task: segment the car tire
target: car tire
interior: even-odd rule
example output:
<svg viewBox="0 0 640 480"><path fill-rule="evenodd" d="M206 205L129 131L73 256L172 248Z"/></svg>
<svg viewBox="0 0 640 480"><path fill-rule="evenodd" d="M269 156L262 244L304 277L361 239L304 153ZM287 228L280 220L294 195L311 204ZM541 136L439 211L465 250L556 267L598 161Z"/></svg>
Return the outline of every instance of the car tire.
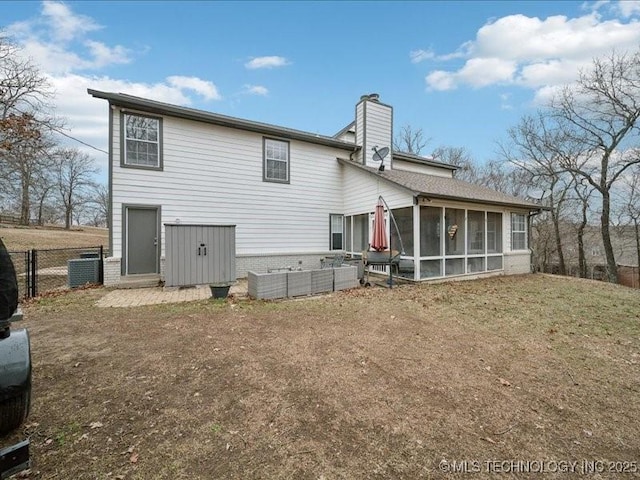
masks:
<svg viewBox="0 0 640 480"><path fill-rule="evenodd" d="M31 390L31 375L29 375L29 381L25 388L15 395L0 401L0 435L4 435L18 428L26 419L29 413L30 408Z"/></svg>

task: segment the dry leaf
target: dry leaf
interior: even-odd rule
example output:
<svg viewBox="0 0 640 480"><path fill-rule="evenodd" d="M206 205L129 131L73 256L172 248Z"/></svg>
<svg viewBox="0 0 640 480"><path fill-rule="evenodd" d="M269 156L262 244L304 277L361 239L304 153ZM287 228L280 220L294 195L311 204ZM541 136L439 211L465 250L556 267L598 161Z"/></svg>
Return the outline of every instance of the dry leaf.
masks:
<svg viewBox="0 0 640 480"><path fill-rule="evenodd" d="M130 462L133 463L137 463L139 455L138 453L133 453L130 458Z"/></svg>

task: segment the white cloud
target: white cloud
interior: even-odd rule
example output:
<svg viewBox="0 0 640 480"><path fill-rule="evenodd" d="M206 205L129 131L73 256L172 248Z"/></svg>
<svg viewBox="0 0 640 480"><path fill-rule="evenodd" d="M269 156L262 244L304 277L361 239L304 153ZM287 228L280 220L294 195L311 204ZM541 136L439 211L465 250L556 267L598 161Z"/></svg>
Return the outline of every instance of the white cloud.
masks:
<svg viewBox="0 0 640 480"><path fill-rule="evenodd" d="M428 50L418 49L419 50L414 50L410 52L410 58L412 63L419 63L426 60L432 59L436 56L432 50Z"/></svg>
<svg viewBox="0 0 640 480"><path fill-rule="evenodd" d="M100 68L114 64L125 64L131 62L130 51L121 45L110 47L101 42L91 40L87 40L85 44L91 55L92 59L90 67L95 68ZM89 68L89 64L85 64L85 68Z"/></svg>
<svg viewBox="0 0 640 480"><path fill-rule="evenodd" d="M193 98L200 97L205 100L219 100L221 96L215 83L192 76L173 75L154 83L133 82L95 73L108 66L126 63L133 61L131 50L119 45L109 45L91 38L90 33L101 28L92 18L76 14L64 3L47 1L42 4L41 14L37 17L9 25L5 30L22 48L22 54L35 62L46 77L55 93L55 114L65 120L65 133L101 150L107 151L108 117L107 102L94 98L87 94L88 88L113 92L120 92L168 103L188 106L193 104ZM77 147L93 157L105 173L107 164L107 155L63 137L60 142Z"/></svg>
<svg viewBox="0 0 640 480"><path fill-rule="evenodd" d="M178 76L171 76L167 78L167 82L173 87L190 90L200 95L207 100L219 100L222 98L218 91L216 85L209 81L206 81L196 77Z"/></svg>
<svg viewBox="0 0 640 480"><path fill-rule="evenodd" d="M87 38L87 34L102 28L92 18L74 13L68 6L61 2L45 1L42 5L41 16L9 25L6 29L7 34L11 36L23 46L25 56L33 60L44 72L60 74L81 70L87 70L103 68L111 65L128 63L132 61L132 51L120 45L108 46L103 43Z"/></svg>
<svg viewBox="0 0 640 480"><path fill-rule="evenodd" d="M512 61L496 58L474 58L467 61L465 65L458 71L456 75L459 80L475 87L483 87L497 83L507 83L511 81L516 70L516 63Z"/></svg>
<svg viewBox="0 0 640 480"><path fill-rule="evenodd" d="M464 85L479 88L497 84L522 86L540 91L542 96L553 86L575 81L580 69L589 67L594 57L604 55L615 49L619 52L636 49L640 41L640 22L617 19L604 19L598 12L606 3L598 2L590 6L592 11L579 17L553 16L543 19L518 14L498 18L486 24L479 29L474 40L463 44L452 54L434 56L439 60L463 56L467 59L462 66L452 70L440 69L430 73L424 78L429 90L451 90ZM634 6L621 1L617 6L630 14L636 11L640 12L640 5Z"/></svg>
<svg viewBox="0 0 640 480"><path fill-rule="evenodd" d="M263 96L267 96L269 92L267 88L263 86L259 85L252 85L246 84L248 85L244 85L244 93L254 95Z"/></svg>
<svg viewBox="0 0 640 480"><path fill-rule="evenodd" d="M621 15L626 18L639 14L640 14L640 1L636 0L624 0L626 1L621 1L617 4L617 8Z"/></svg>
<svg viewBox="0 0 640 480"><path fill-rule="evenodd" d="M265 56L261 57L255 57L244 64L247 69L253 69L274 68L279 67L286 66L292 63L284 57L278 56Z"/></svg>
<svg viewBox="0 0 640 480"><path fill-rule="evenodd" d="M511 99L511 94L509 93L502 93L504 94L500 94L500 98L501 102L500 108L503 110L509 110L513 109L513 106L510 101Z"/></svg>
<svg viewBox="0 0 640 480"><path fill-rule="evenodd" d="M432 72L426 77L426 81L430 89L435 90L442 91L451 90L456 88L456 82L455 73L446 72L446 71L437 70L437 71Z"/></svg>
<svg viewBox="0 0 640 480"><path fill-rule="evenodd" d="M84 34L102 28L92 18L72 12L70 8L62 2L50 1L43 1L43 6L42 11L43 19L50 27L50 33L52 37L62 41L68 41L83 35Z"/></svg>

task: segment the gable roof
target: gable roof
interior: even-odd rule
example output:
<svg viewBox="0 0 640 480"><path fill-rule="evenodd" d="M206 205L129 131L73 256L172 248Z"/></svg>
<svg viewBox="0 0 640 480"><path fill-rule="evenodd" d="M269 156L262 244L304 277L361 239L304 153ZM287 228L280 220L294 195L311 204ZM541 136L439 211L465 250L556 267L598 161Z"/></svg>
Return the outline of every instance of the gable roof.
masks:
<svg viewBox="0 0 640 480"><path fill-rule="evenodd" d="M398 152L394 151L392 155L393 155L393 159L432 166L447 169L453 171L459 169L456 166L437 161L432 158L425 157L418 155L410 153L404 152Z"/></svg>
<svg viewBox="0 0 640 480"><path fill-rule="evenodd" d="M343 128L332 137L337 138L339 137L345 133L350 132L355 133L355 121L354 121L349 124Z"/></svg>
<svg viewBox="0 0 640 480"><path fill-rule="evenodd" d="M363 171L371 175L410 191L415 196L422 196L435 199L454 200L474 203L491 204L535 210L545 209L542 206L519 198L501 193L492 189L454 178L449 178L394 169L387 170L380 172L375 167L368 167L349 160L338 158L340 164Z"/></svg>
<svg viewBox="0 0 640 480"><path fill-rule="evenodd" d="M360 148L352 143L342 141L335 138L265 123L252 121L191 108L183 107L131 95L120 93L107 92L89 89L87 91L92 97L108 100L110 105L139 110L160 115L167 115L227 127L234 128L269 135L337 148L353 152Z"/></svg>

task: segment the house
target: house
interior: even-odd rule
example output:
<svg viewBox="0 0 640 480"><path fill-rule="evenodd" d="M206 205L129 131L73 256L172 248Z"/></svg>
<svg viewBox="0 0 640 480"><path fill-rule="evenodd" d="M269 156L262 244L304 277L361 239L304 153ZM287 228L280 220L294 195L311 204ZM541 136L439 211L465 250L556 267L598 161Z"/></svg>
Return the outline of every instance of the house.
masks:
<svg viewBox="0 0 640 480"><path fill-rule="evenodd" d="M331 137L159 102L125 94L88 90L89 95L109 102L109 135L110 257L105 261L104 282L109 286L139 275L154 275L159 279L164 273L164 223L201 224L236 224L236 276L243 277L251 270L260 271L285 266L317 268L322 257L340 252L357 256L368 249L373 213L380 195L386 201L399 228L390 228L391 248L403 252L403 275L414 280L530 272L531 256L528 243L528 216L540 206L454 178L455 167L416 155L392 151L383 161L384 171L377 154L392 146L393 109L374 94L362 96L355 106L354 121Z"/></svg>

